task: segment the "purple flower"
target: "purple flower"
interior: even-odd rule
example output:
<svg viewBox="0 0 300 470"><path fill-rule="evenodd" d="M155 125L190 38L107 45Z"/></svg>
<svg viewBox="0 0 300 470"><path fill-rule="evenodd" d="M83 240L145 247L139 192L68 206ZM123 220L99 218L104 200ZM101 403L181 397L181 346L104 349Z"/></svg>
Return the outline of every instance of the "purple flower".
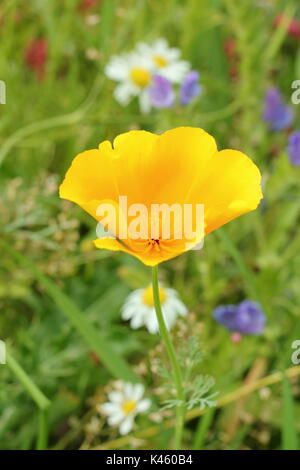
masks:
<svg viewBox="0 0 300 470"><path fill-rule="evenodd" d="M214 311L213 315L216 321L217 321L231 331L237 332L241 334L250 334L248 335L260 334L263 332L265 323L265 315L262 311L258 303L246 300L236 306L232 305L226 305L217 307Z"/></svg>
<svg viewBox="0 0 300 470"><path fill-rule="evenodd" d="M220 306L215 309L213 313L213 315L216 321L227 328L228 330L233 331L235 330L236 322L237 306L233 305L223 305L225 306Z"/></svg>
<svg viewBox="0 0 300 470"><path fill-rule="evenodd" d="M199 95L201 91L201 87L199 84L199 73L196 71L190 71L185 77L180 89L180 101L182 105L186 105L190 103L195 97Z"/></svg>
<svg viewBox="0 0 300 470"><path fill-rule="evenodd" d="M242 334L260 334L263 332L265 323L265 315L260 308L258 303L246 300L239 304L236 316L236 330Z"/></svg>
<svg viewBox="0 0 300 470"><path fill-rule="evenodd" d="M156 108L167 108L171 106L174 102L174 93L171 82L167 79L159 75L153 75L153 83L149 89L150 97L151 104Z"/></svg>
<svg viewBox="0 0 300 470"><path fill-rule="evenodd" d="M294 118L294 114L292 109L284 103L280 92L277 88L273 87L268 90L265 97L263 114L263 118L269 125L272 131L280 131L289 128L292 123Z"/></svg>
<svg viewBox="0 0 300 470"><path fill-rule="evenodd" d="M289 137L287 150L291 164L296 166L300 166L300 131L294 131Z"/></svg>

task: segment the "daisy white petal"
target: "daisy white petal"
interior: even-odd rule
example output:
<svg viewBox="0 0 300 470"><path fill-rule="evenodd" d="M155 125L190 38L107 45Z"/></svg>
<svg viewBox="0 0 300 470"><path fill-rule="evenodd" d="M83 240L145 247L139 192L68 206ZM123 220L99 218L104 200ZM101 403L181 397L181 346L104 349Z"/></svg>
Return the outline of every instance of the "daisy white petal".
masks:
<svg viewBox="0 0 300 470"><path fill-rule="evenodd" d="M117 412L119 409L119 405L115 403L108 402L101 405L100 410L104 413L109 415L110 414Z"/></svg>
<svg viewBox="0 0 300 470"><path fill-rule="evenodd" d="M119 391L113 391L108 394L109 401L116 403L120 403L122 399L122 393Z"/></svg>
<svg viewBox="0 0 300 470"><path fill-rule="evenodd" d="M151 400L149 399L142 399L137 405L137 410L140 412L144 412L148 410L150 408L151 404Z"/></svg>
<svg viewBox="0 0 300 470"><path fill-rule="evenodd" d="M125 383L124 386L124 396L129 399L133 399L132 398L134 387L134 385L130 383Z"/></svg>
<svg viewBox="0 0 300 470"><path fill-rule="evenodd" d="M146 89L142 91L139 96L139 101L141 112L145 114L149 113L151 108L151 102L150 98L149 91L150 90Z"/></svg>
<svg viewBox="0 0 300 470"><path fill-rule="evenodd" d="M131 328L136 329L137 329L144 325L145 319L143 314L135 314L137 315L133 316L130 322L130 324Z"/></svg>
<svg viewBox="0 0 300 470"><path fill-rule="evenodd" d="M179 61L177 62L171 63L168 65L160 69L160 75L175 83L179 83L183 80L190 68L189 63L186 61Z"/></svg>
<svg viewBox="0 0 300 470"><path fill-rule="evenodd" d="M138 402L142 397L144 393L145 389L143 385L141 384L136 384L134 387L132 395L132 398L133 400Z"/></svg>
<svg viewBox="0 0 300 470"><path fill-rule="evenodd" d="M128 75L127 67L126 62L126 57L124 56L113 56L110 61L105 68L104 71L108 78L109 78L116 81L121 81L126 79Z"/></svg>
<svg viewBox="0 0 300 470"><path fill-rule="evenodd" d="M157 320L155 311L153 308L145 320L145 324L149 332L152 334L158 333L159 329L159 325Z"/></svg>
<svg viewBox="0 0 300 470"><path fill-rule="evenodd" d="M129 433L132 429L134 421L134 417L132 416L128 416L121 424L119 427L119 431L121 435L125 435Z"/></svg>
<svg viewBox="0 0 300 470"><path fill-rule="evenodd" d="M119 411L115 413L110 415L107 420L107 421L109 425L116 425L120 423L124 420L124 414L120 411Z"/></svg>
<svg viewBox="0 0 300 470"><path fill-rule="evenodd" d="M116 86L116 87L114 91L114 95L117 101L124 106L126 106L130 101L132 97L137 95L138 94L138 90L131 82L127 81L126 81Z"/></svg>

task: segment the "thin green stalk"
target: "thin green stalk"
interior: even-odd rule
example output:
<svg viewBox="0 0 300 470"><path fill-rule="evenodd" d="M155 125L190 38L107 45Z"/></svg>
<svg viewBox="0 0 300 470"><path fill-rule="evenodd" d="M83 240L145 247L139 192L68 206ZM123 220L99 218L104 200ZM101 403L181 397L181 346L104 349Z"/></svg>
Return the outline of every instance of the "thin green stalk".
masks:
<svg viewBox="0 0 300 470"><path fill-rule="evenodd" d="M50 403L48 399L43 393L35 384L16 360L9 351L7 351L6 358L7 365L21 383L27 392L29 394L40 410L45 410L49 407Z"/></svg>
<svg viewBox="0 0 300 470"><path fill-rule="evenodd" d="M210 426L213 420L215 412L215 408L208 408L204 415L198 420L198 423L197 428L195 434L193 446L193 450L200 450L203 446L205 437Z"/></svg>
<svg viewBox="0 0 300 470"><path fill-rule="evenodd" d="M50 402L46 396L42 392L31 379L25 371L8 350L6 356L6 361L7 365L13 373L23 386L26 391L38 407L39 411L39 422L37 444L36 446L38 450L43 450L47 448L48 438L48 416L47 412Z"/></svg>
<svg viewBox="0 0 300 470"><path fill-rule="evenodd" d="M158 269L156 265L152 270L152 283L154 304L158 322L163 341L167 351L168 356L172 366L175 383L177 394L177 400L181 403L177 405L176 410L175 437L175 449L180 450L182 441L184 425L185 409L185 394L182 379L182 374L170 336L163 317L160 301L158 278Z"/></svg>
<svg viewBox="0 0 300 470"><path fill-rule="evenodd" d="M36 448L38 450L43 450L47 449L48 445L48 410L40 410L39 415L39 427L37 443Z"/></svg>

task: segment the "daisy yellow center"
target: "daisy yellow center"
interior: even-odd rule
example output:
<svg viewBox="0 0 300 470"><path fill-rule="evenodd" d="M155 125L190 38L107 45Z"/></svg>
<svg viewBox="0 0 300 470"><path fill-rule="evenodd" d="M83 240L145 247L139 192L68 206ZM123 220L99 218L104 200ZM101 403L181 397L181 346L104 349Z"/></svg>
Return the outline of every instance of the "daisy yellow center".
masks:
<svg viewBox="0 0 300 470"><path fill-rule="evenodd" d="M144 304L150 307L152 307L154 306L154 302L153 295L152 286L150 286L144 290L143 295L143 300ZM166 293L165 289L164 289L161 287L160 286L159 291L160 301L162 305L165 301L167 296Z"/></svg>
<svg viewBox="0 0 300 470"><path fill-rule="evenodd" d="M141 68L133 68L130 73L131 78L134 83L138 86L142 88L146 87L150 82L151 77L150 73L146 70Z"/></svg>
<svg viewBox="0 0 300 470"><path fill-rule="evenodd" d="M159 67L165 67L168 63L166 59L164 57L157 55L158 56L154 56L154 59L153 57L155 64Z"/></svg>
<svg viewBox="0 0 300 470"><path fill-rule="evenodd" d="M135 401L131 400L127 400L122 403L122 410L126 416L128 415L133 411L134 411L137 405L137 403Z"/></svg>

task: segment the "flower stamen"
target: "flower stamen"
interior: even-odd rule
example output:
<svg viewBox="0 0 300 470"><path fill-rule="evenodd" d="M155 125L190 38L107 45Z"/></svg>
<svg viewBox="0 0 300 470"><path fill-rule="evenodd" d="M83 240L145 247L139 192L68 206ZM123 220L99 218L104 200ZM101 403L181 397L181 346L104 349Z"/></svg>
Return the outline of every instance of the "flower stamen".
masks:
<svg viewBox="0 0 300 470"><path fill-rule="evenodd" d="M168 64L167 60L164 57L157 55L153 57L153 59L155 63L158 67L164 67Z"/></svg>
<svg viewBox="0 0 300 470"><path fill-rule="evenodd" d="M153 307L154 305L153 293L152 286L149 286L144 290L142 298L144 304L150 307ZM165 289L164 290L161 286L159 289L159 293L160 299L161 304L165 303L167 296Z"/></svg>
<svg viewBox="0 0 300 470"><path fill-rule="evenodd" d="M130 76L132 80L135 84L141 88L144 88L149 85L151 79L151 75L150 74L147 70L140 68L133 68L130 73Z"/></svg>
<svg viewBox="0 0 300 470"><path fill-rule="evenodd" d="M135 409L137 405L136 401L132 400L127 400L122 403L122 409L125 415L127 416L132 413Z"/></svg>

